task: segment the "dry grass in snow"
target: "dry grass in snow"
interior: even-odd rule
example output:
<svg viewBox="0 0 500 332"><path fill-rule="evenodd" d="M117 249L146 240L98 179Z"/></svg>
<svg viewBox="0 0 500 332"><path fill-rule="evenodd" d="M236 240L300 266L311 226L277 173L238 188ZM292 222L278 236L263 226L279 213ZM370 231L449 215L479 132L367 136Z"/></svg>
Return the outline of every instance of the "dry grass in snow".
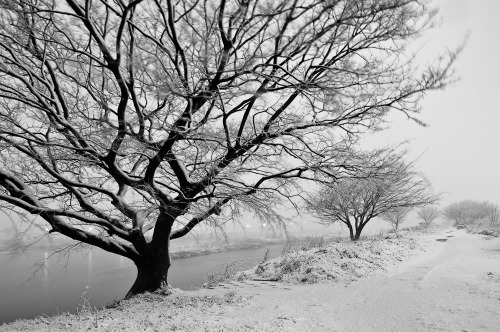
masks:
<svg viewBox="0 0 500 332"><path fill-rule="evenodd" d="M414 239L402 238L395 238L383 240L366 240L355 243L347 242L330 243L318 248L301 251L293 251L282 256L260 264L249 270L235 274L231 279L240 281L247 279L282 281L290 283L314 283L348 281L353 281L366 276L374 271L384 269L396 262L401 261L421 248Z"/></svg>
<svg viewBox="0 0 500 332"><path fill-rule="evenodd" d="M79 312L79 314L64 314L52 317L41 317L31 320L20 320L8 325L0 326L0 331L141 331L199 331L201 326L208 326L208 317L219 314L224 307L233 306L240 306L244 304L246 299L232 292L227 293L223 296L199 296L194 292L185 292L172 288L167 295L165 292L141 294L129 299L120 301L107 308L99 310L88 308ZM210 325L216 326L217 320L213 320Z"/></svg>

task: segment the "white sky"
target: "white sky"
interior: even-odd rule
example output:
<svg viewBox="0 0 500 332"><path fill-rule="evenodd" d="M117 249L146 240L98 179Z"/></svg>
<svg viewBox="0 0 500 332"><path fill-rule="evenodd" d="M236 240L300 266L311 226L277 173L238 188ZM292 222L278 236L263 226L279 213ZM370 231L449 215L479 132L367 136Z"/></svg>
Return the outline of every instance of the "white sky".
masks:
<svg viewBox="0 0 500 332"><path fill-rule="evenodd" d="M462 43L467 33L470 34L465 48L456 63L456 70L461 80L444 91L433 92L427 95L422 104L423 108L419 118L430 126L422 127L398 114L389 117L388 129L378 133L367 135L365 139L367 147L391 145L406 139L411 140L410 148L412 157L420 157L417 163L419 170L423 172L432 183L435 191L444 193L441 205L444 206L455 201L466 199L487 200L500 203L500 57L500 38L497 33L500 29L500 0L438 0L434 2L440 6L441 26L426 37L426 54L439 53L447 49L453 49Z"/></svg>

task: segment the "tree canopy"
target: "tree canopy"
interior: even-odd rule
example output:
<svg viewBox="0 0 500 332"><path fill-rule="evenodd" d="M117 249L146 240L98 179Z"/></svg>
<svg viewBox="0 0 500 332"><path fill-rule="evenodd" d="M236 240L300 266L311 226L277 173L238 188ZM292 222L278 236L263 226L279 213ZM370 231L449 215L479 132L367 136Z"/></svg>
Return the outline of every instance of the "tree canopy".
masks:
<svg viewBox="0 0 500 332"><path fill-rule="evenodd" d="M417 210L417 215L421 220L423 225L425 226L429 226L440 214L440 213L439 209L435 206L426 206Z"/></svg>
<svg viewBox="0 0 500 332"><path fill-rule="evenodd" d="M389 222L393 229L393 230L397 232L402 223L403 223L408 215L412 210L412 208L410 207L398 207L381 215L381 218L388 222Z"/></svg>
<svg viewBox="0 0 500 332"><path fill-rule="evenodd" d="M405 48L433 23L435 13L421 0L324 1L252 0L231 1L163 0L108 1L0 0L0 200L5 208L38 216L55 232L129 258L138 266L138 277L130 293L155 289L166 284L170 239L181 238L202 222L217 225L245 208L279 221L273 207L282 199L290 200L301 191L295 189L296 179L314 179L313 172L328 164L331 174L349 169L351 157L346 146L357 133L377 127L389 110L404 112L411 119L419 112L419 103L425 92L444 88L452 78L451 66L456 54L450 53L423 67ZM89 232L88 225L96 226L99 232Z"/></svg>

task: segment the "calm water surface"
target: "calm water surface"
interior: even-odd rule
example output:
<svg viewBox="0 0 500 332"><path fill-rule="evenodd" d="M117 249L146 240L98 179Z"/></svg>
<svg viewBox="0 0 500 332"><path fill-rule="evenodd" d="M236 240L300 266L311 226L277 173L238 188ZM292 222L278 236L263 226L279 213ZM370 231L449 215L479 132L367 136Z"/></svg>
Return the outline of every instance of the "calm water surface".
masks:
<svg viewBox="0 0 500 332"><path fill-rule="evenodd" d="M109 303L115 299L124 297L136 277L136 269L133 263L127 259L95 248L91 251L75 252L68 258L50 257L46 269L42 269L35 273L34 265L50 255L50 251L38 250L33 250L21 255L0 254L0 324L13 321L19 318L32 318L43 314L52 315L63 312L75 312L80 298L86 289L85 297L89 299L92 306L100 307ZM186 290L199 288L206 280L208 274L215 271L222 266L238 260L243 260L240 264L240 270L250 267L263 259L266 248L255 248L216 253L174 260L169 273L169 283L173 286ZM280 255L283 245L268 246L272 256Z"/></svg>

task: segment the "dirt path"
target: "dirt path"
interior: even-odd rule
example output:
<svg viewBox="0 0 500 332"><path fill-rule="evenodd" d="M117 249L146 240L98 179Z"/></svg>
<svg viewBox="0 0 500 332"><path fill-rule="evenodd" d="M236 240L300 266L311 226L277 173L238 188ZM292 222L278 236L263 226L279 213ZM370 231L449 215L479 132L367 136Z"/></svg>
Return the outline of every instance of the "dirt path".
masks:
<svg viewBox="0 0 500 332"><path fill-rule="evenodd" d="M433 248L417 258L406 262L387 274L375 276L355 282L349 285L327 284L300 286L291 286L269 282L255 282L235 283L211 291L206 289L207 295L237 289L239 293L254 296L249 304L242 307L229 308L223 315L224 322L220 324L229 330L250 327L260 330L309 331L500 331L500 238L494 239L468 234L461 230L431 236ZM446 242L435 241L441 239Z"/></svg>

